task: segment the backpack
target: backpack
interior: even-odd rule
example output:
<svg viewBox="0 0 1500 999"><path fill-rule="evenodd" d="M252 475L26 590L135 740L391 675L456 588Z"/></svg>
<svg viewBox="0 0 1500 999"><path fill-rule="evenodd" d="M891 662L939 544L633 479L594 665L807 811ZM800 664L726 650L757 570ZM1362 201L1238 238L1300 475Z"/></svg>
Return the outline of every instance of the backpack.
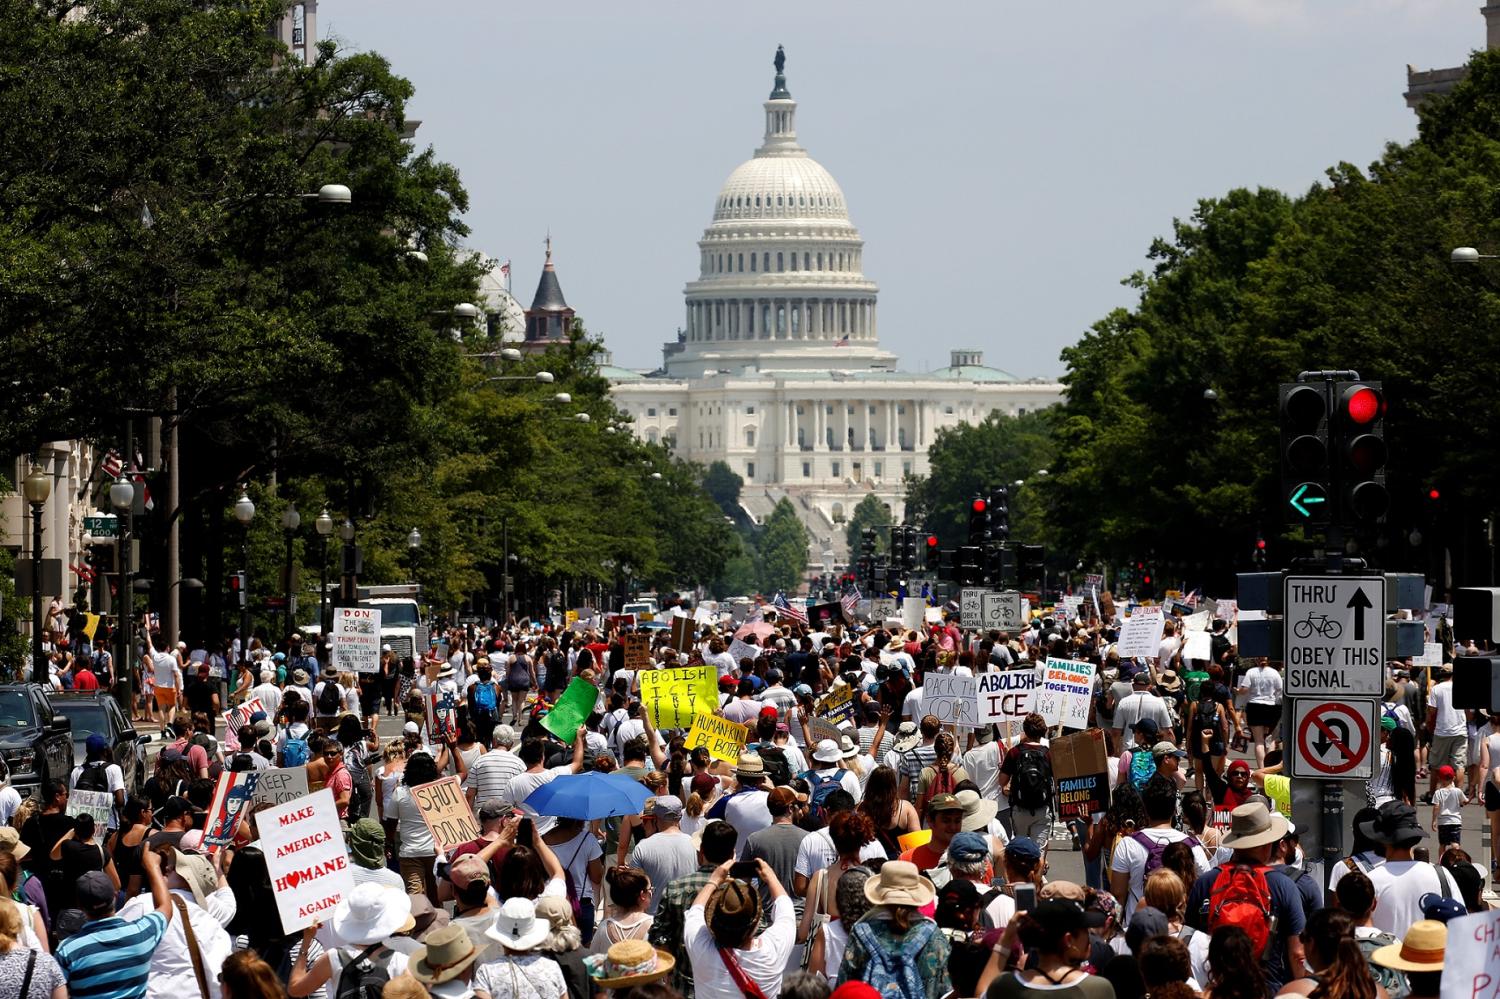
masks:
<svg viewBox="0 0 1500 999"><path fill-rule="evenodd" d="M1130 838L1146 850L1147 856L1143 870L1143 876L1148 875L1162 866L1162 857L1166 848L1177 841L1160 841L1150 836L1143 830L1139 830L1131 834ZM1189 836L1183 841L1191 847L1201 847L1200 843L1194 836Z"/></svg>
<svg viewBox="0 0 1500 999"><path fill-rule="evenodd" d="M1195 702L1199 701L1199 697L1203 681L1209 679L1209 673L1194 670L1182 674L1185 683L1184 692L1188 701Z"/></svg>
<svg viewBox="0 0 1500 999"><path fill-rule="evenodd" d="M952 764L945 766L936 763L932 766L924 769L932 772L932 776L925 791L921 794L917 807L919 815L925 815L927 806L932 798L941 794L953 794L955 784Z"/></svg>
<svg viewBox="0 0 1500 999"><path fill-rule="evenodd" d="M780 747L770 743L760 743L755 751L761 756L765 771L775 786L785 786L789 784L792 778L792 770L784 750Z"/></svg>
<svg viewBox="0 0 1500 999"><path fill-rule="evenodd" d="M1405 975L1399 971L1376 963L1371 958L1373 952L1380 947L1400 944L1400 939L1387 932L1381 931L1369 937L1356 935L1356 941L1369 966L1372 976L1378 984L1384 987L1389 999L1403 999L1410 994L1409 984Z"/></svg>
<svg viewBox="0 0 1500 999"><path fill-rule="evenodd" d="M391 980L387 969L370 961L370 955L382 947L381 942L366 947L341 972L336 993L336 999L381 999L384 986Z"/></svg>
<svg viewBox="0 0 1500 999"><path fill-rule="evenodd" d="M493 681L487 682L480 681L474 687L473 706L477 711L493 714L496 710L497 700Z"/></svg>
<svg viewBox="0 0 1500 999"><path fill-rule="evenodd" d="M917 957L937 930L932 920L924 919L909 931L899 948L892 950L884 948L868 922L859 922L854 925L850 936L858 939L865 949L868 961L860 977L884 999L925 999L927 993L917 966Z"/></svg>
<svg viewBox="0 0 1500 999"><path fill-rule="evenodd" d="M1131 753L1129 772L1130 781L1137 791L1143 790L1152 777L1156 774L1157 768L1154 756L1150 751L1143 748L1138 748Z"/></svg>
<svg viewBox="0 0 1500 999"><path fill-rule="evenodd" d="M317 705L318 713L324 716L338 714L343 700L342 691L338 684L332 681L325 681L322 688L317 697Z"/></svg>
<svg viewBox="0 0 1500 999"><path fill-rule="evenodd" d="M282 767L305 766L310 758L310 750L306 737L293 737L289 735L282 750Z"/></svg>
<svg viewBox="0 0 1500 999"><path fill-rule="evenodd" d="M75 790L109 792L109 786L106 762L96 761L85 763L75 786Z"/></svg>
<svg viewBox="0 0 1500 999"><path fill-rule="evenodd" d="M1211 888L1208 899L1208 928L1211 933L1222 926L1236 926L1245 931L1250 938L1257 958L1264 954L1275 927L1271 892L1265 876L1270 867L1239 864L1222 864Z"/></svg>
<svg viewBox="0 0 1500 999"><path fill-rule="evenodd" d="M1045 751L1039 747L1027 747L1016 750L1021 755L1014 777L1010 783L1010 798L1013 803L1029 811L1041 811L1050 804L1052 795L1052 776L1050 764Z"/></svg>
<svg viewBox="0 0 1500 999"><path fill-rule="evenodd" d="M810 769L801 776L808 781L810 789L809 802L809 816L822 821L825 817L825 802L832 793L842 788L841 773L824 774Z"/></svg>
<svg viewBox="0 0 1500 999"><path fill-rule="evenodd" d="M1113 684L1105 682L1102 686L1096 698L1096 713L1098 717L1107 720L1112 719L1117 706L1117 700L1113 688Z"/></svg>

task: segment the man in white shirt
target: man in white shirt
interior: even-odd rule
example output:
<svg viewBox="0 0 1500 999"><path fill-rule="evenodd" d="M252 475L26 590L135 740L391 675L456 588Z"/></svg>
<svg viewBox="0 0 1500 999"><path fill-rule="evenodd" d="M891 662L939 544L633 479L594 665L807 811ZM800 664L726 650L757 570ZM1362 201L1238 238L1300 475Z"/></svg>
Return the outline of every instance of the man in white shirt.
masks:
<svg viewBox="0 0 1500 999"><path fill-rule="evenodd" d="M741 788L733 794L719 799L705 815L705 819L724 819L736 830L735 858L738 859L750 834L770 826L772 821L767 801L768 791L763 759L757 754L745 753L738 757L735 776Z"/></svg>
<svg viewBox="0 0 1500 999"><path fill-rule="evenodd" d="M1129 741L1124 738L1123 733L1132 730L1137 722L1143 719L1149 719L1155 722L1161 737L1175 742L1170 711L1164 699L1150 690L1153 681L1149 670L1143 669L1133 678L1132 693L1119 700L1114 713L1113 726L1117 734L1117 745L1125 745Z"/></svg>
<svg viewBox="0 0 1500 999"><path fill-rule="evenodd" d="M275 683L275 670L270 668L260 670L259 677L260 682L249 691L249 698L254 699L259 699L268 717L273 719L277 716L283 697L281 690Z"/></svg>
<svg viewBox="0 0 1500 999"><path fill-rule="evenodd" d="M746 978L767 996L774 997L780 994L782 978L795 941L797 919L792 901L766 861L758 859L759 879L767 886L772 900L770 926L757 936L760 913L759 895L753 885L729 877L727 863L716 868L683 917L683 940L693 971L695 995L701 999L735 999L748 994L735 983L715 941L739 935L744 943L728 950ZM706 906L714 898L713 927L706 923Z"/></svg>
<svg viewBox="0 0 1500 999"><path fill-rule="evenodd" d="M1456 774L1464 774L1468 763L1467 724L1464 712L1453 706L1453 688L1450 666L1446 664L1435 668L1434 672L1440 679L1430 690L1428 696L1428 714L1425 722L1426 730L1431 736L1431 744L1428 755L1428 764L1430 777L1429 798L1436 789L1438 768L1444 765L1452 766Z"/></svg>
<svg viewBox="0 0 1500 999"><path fill-rule="evenodd" d="M237 912L237 902L232 890L205 856L186 854L174 849L162 862L162 872L178 917L170 920L165 934L152 954L146 995L147 999L181 999L185 996L198 996L200 992L181 916L185 916L191 924L204 970L219 968L233 951L232 941L225 928ZM118 912L118 918L131 922L155 911L150 894L142 894L131 899ZM206 973L207 999L220 999L221 993L217 973Z"/></svg>
<svg viewBox="0 0 1500 999"><path fill-rule="evenodd" d="M830 831L826 826L805 836L799 845L794 865L793 890L798 897L805 897L809 882L816 871L829 868L838 858L837 850L833 844ZM841 789L829 795L824 804L825 816L831 821L832 817L842 812L854 810L855 800ZM887 853L877 837L861 847L859 858L862 862L871 859L887 859Z"/></svg>
<svg viewBox="0 0 1500 999"><path fill-rule="evenodd" d="M99 733L91 733L86 740L86 761L74 767L70 775L69 790L79 790L80 780L86 772L90 778L82 784L84 790L104 792L110 794L111 808L108 827L112 831L118 828L119 813L126 801L126 791L122 768L113 762L107 738Z"/></svg>
<svg viewBox="0 0 1500 999"><path fill-rule="evenodd" d="M471 807L477 802L501 800L508 809L513 803L510 796L511 781L527 769L526 764L511 750L517 738L514 730L508 723L495 726L491 739L492 749L481 756L469 769L464 784Z"/></svg>
<svg viewBox="0 0 1500 999"><path fill-rule="evenodd" d="M535 808L525 803L530 794L543 785L549 783L561 774L577 774L582 772L584 751L587 730L585 726L579 725L575 733L573 758L570 764L549 769L545 767L547 744L541 739L527 741L523 744L519 756L528 769L512 779L509 788L509 798L515 806L532 818L538 836L548 833L556 823L556 816L539 814Z"/></svg>
<svg viewBox="0 0 1500 999"><path fill-rule="evenodd" d="M863 796L858 776L849 770L841 768L839 764L843 754L841 746L829 738L816 742L813 754L813 759L816 765L808 774L810 792L816 797L820 787L825 782L834 781L854 798L857 803Z"/></svg>
<svg viewBox="0 0 1500 999"><path fill-rule="evenodd" d="M1211 862L1204 848L1192 837L1173 828L1177 807L1177 789L1171 780L1159 774L1147 783L1141 795L1149 826L1128 836L1122 836L1115 847L1111 864L1110 879L1111 892L1125 904L1125 919L1127 923L1142 900L1147 863L1154 856L1159 867L1160 851L1171 843L1190 841L1196 871L1201 875L1210 869Z"/></svg>
<svg viewBox="0 0 1500 999"><path fill-rule="evenodd" d="M1375 888L1377 903L1371 922L1379 929L1398 935L1423 917L1420 899L1429 892L1455 899L1462 897L1451 874L1436 864L1412 860L1412 849L1428 836L1412 806L1399 801L1391 801L1382 806L1374 820L1360 825L1358 831L1368 839L1386 846L1386 863L1370 870L1367 875Z"/></svg>

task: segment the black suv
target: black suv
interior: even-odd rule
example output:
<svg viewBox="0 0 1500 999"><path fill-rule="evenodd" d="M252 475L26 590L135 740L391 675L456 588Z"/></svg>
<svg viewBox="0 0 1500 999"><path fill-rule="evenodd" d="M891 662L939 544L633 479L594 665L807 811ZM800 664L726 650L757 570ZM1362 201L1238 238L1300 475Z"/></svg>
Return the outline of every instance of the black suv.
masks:
<svg viewBox="0 0 1500 999"><path fill-rule="evenodd" d="M121 766L127 795L139 794L146 777L146 762L144 745L150 741L150 735L139 736L112 696L103 690L51 692L50 699L55 711L70 721L73 750L78 763L86 762L86 741L93 734L103 735L111 748L111 761Z"/></svg>
<svg viewBox="0 0 1500 999"><path fill-rule="evenodd" d="M24 797L37 793L45 780L54 779L67 782L74 764L74 749L69 719L55 711L46 689L34 683L0 684L0 751L10 771L10 782Z"/></svg>

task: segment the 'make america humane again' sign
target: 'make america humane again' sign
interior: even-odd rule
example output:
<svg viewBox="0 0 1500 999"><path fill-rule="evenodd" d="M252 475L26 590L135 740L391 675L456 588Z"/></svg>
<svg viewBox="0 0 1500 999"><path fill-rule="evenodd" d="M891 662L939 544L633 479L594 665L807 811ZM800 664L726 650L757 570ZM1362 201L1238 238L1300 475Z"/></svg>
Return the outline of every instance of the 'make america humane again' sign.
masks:
<svg viewBox="0 0 1500 999"><path fill-rule="evenodd" d="M311 795L264 810L256 815L256 824L284 930L289 933L300 930L319 920L326 921L337 903L355 886L332 792L325 788Z"/></svg>

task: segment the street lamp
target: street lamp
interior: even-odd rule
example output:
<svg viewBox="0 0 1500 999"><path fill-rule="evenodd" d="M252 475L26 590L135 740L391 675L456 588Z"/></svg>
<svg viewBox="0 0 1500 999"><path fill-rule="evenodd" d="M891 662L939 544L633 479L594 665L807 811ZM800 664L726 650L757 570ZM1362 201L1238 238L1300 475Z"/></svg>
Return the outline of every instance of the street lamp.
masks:
<svg viewBox="0 0 1500 999"><path fill-rule="evenodd" d="M1500 258L1500 255L1482 254L1475 248L1466 246L1453 249L1450 255L1450 262L1456 264L1477 264L1480 260Z"/></svg>
<svg viewBox="0 0 1500 999"><path fill-rule="evenodd" d="M546 371L538 371L532 375L516 376L493 376L485 378L485 382L534 382L542 384L552 384L555 380L554 374Z"/></svg>
<svg viewBox="0 0 1500 999"><path fill-rule="evenodd" d="M320 573L320 615L319 620L320 636L326 637L328 631L327 610L327 541L333 530L333 521L326 506L315 520L315 528L319 541Z"/></svg>
<svg viewBox="0 0 1500 999"><path fill-rule="evenodd" d="M347 516L337 529L343 542L340 605L346 607L356 606L358 601L357 584L357 577L360 566L358 549L354 542L356 530L353 521Z"/></svg>
<svg viewBox="0 0 1500 999"><path fill-rule="evenodd" d="M292 632L293 569L294 540L296 532L300 526L300 515L293 504L289 503L282 516L281 522L285 537L285 579L284 592L285 602L283 620L283 636L290 636Z"/></svg>
<svg viewBox="0 0 1500 999"><path fill-rule="evenodd" d="M251 626L249 597L250 579L248 556L248 531L255 513L255 505L248 496L247 492L242 489L241 495L234 505L233 510L234 517L242 527L242 561L243 581L240 591L241 611L240 664L248 663L248 646Z"/></svg>
<svg viewBox="0 0 1500 999"><path fill-rule="evenodd" d="M415 582L416 563L419 550L422 544L422 536L417 528L413 527L406 539L409 556L410 572L413 582Z"/></svg>
<svg viewBox="0 0 1500 999"><path fill-rule="evenodd" d="M51 478L39 463L34 462L28 474L23 481L23 494L32 509L32 594L33 628L33 682L46 686L49 682L47 660L43 647L42 575L41 570L42 546L42 514L51 491Z"/></svg>
<svg viewBox="0 0 1500 999"><path fill-rule="evenodd" d="M132 599L129 576L129 563L131 554L130 521L129 514L133 506L135 487L122 473L110 485L108 495L111 506L116 512L119 526L117 559L118 585L116 614L120 641L115 673L119 685L123 687L123 697L118 689L115 693L128 717L134 717L135 710L132 689L133 663L131 630L132 624Z"/></svg>

